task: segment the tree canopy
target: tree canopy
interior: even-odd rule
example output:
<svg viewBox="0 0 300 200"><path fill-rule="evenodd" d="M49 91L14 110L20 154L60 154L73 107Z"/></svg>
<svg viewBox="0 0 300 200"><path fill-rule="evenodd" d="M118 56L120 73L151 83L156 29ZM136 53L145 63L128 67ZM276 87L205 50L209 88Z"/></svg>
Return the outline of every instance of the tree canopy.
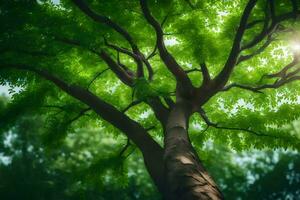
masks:
<svg viewBox="0 0 300 200"><path fill-rule="evenodd" d="M6 106L0 104L0 137L18 127L16 123L22 121L24 116L36 116L41 125L24 129L34 128L38 130L46 149L62 148L67 136L74 134L81 134L82 128L91 128L92 134L82 134L85 145L92 146L104 143L97 140L103 137L123 139L123 145L119 143L108 145L95 152L95 160L86 162L87 167L97 167L111 163L118 163L129 154L132 148L138 148L145 157L145 162L151 176L160 177L152 159L161 159L161 154L171 112L179 101L187 99L192 106L192 115L188 121L189 136L195 149L200 152L207 141L239 151L252 149L279 148L300 150L299 120L300 114L299 65L300 57L299 0L252 0L248 1L242 0L225 1L205 0L201 1L177 0L148 1L116 0L62 0L58 1L38 0L12 0L0 2L0 84L23 88L21 92L14 94ZM108 148L119 149L113 156L104 153ZM154 182L159 185L159 180L154 177Z"/></svg>

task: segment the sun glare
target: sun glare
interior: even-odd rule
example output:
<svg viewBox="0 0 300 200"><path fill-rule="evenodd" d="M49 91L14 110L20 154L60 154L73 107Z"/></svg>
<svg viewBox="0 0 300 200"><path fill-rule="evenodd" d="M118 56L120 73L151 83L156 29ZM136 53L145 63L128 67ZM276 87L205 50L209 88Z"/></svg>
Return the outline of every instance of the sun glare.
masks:
<svg viewBox="0 0 300 200"><path fill-rule="evenodd" d="M292 49L292 52L298 56L300 56L300 42L299 33L298 33L294 35L290 38L290 40L289 44L291 51Z"/></svg>
<svg viewBox="0 0 300 200"><path fill-rule="evenodd" d="M298 53L300 52L300 43L295 43L291 45L292 50Z"/></svg>

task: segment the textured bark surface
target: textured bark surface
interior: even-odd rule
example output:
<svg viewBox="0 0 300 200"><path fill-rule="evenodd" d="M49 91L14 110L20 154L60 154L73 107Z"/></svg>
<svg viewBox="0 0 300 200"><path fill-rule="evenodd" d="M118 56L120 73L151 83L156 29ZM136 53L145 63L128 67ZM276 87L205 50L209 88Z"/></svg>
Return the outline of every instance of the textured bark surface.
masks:
<svg viewBox="0 0 300 200"><path fill-rule="evenodd" d="M165 198L169 200L201 200L212 199L214 200L223 199L223 197L217 186L202 165L200 160L190 142L187 131L188 127L188 120L190 113L190 108L185 103L177 103L171 113L169 117L166 133L164 144L165 144L164 160L165 164L165 175L166 187Z"/></svg>

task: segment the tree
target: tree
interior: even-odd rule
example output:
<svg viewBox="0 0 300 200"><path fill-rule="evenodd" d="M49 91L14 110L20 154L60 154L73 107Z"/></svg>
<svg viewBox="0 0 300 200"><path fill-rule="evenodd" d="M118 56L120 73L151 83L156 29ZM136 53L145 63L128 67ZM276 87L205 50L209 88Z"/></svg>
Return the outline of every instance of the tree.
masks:
<svg viewBox="0 0 300 200"><path fill-rule="evenodd" d="M141 151L146 168L161 194L167 199L222 199L223 195L204 167L196 152L206 140L211 139L217 143L226 143L235 149L260 148L266 147L275 148L281 147L299 149L299 134L289 134L293 127L293 121L299 118L299 87L296 81L300 79L297 22L300 13L298 0L282 1L264 0L234 1L168 1L94 1L76 0L56 2L58 1L17 1L1 2L1 36L0 79L2 84L8 83L13 86L22 86L24 91L14 96L13 101L2 114L0 123L2 131L8 130L16 119L26 112L44 112L48 129L47 142L56 145L70 132L74 123L99 125L112 133L122 133ZM294 51L290 51L286 46L294 42ZM163 137L163 146L156 142Z"/></svg>

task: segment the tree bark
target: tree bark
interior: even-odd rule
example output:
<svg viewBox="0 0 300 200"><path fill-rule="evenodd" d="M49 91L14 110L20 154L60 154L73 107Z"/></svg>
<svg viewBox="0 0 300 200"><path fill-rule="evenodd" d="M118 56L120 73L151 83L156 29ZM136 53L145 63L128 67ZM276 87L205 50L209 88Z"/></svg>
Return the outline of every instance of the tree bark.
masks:
<svg viewBox="0 0 300 200"><path fill-rule="evenodd" d="M204 168L197 154L192 145L188 135L188 119L192 112L191 106L185 102L178 102L174 107L170 114L168 121L164 144L165 146L164 157L165 191L165 198L169 200L216 200L223 199L223 196L217 186Z"/></svg>

